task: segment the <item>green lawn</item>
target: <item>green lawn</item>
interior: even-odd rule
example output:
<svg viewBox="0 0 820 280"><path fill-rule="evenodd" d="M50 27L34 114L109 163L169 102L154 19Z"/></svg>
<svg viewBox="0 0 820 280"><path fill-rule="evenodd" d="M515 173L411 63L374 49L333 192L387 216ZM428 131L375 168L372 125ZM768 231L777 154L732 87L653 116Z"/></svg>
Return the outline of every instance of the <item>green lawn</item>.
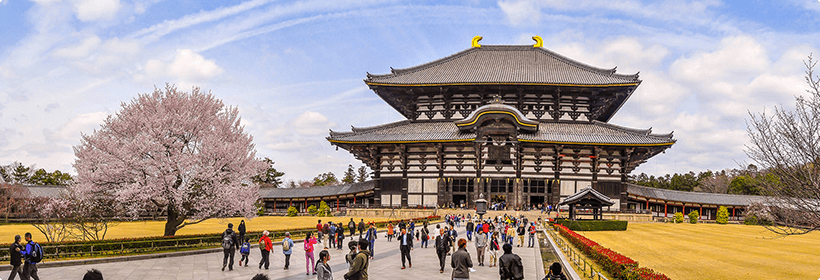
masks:
<svg viewBox="0 0 820 280"><path fill-rule="evenodd" d="M783 237L772 233L761 226L700 224L630 223L627 231L618 231L578 232L602 245L638 261L640 265L659 271L676 280L698 279L820 279L820 231L804 235Z"/></svg>

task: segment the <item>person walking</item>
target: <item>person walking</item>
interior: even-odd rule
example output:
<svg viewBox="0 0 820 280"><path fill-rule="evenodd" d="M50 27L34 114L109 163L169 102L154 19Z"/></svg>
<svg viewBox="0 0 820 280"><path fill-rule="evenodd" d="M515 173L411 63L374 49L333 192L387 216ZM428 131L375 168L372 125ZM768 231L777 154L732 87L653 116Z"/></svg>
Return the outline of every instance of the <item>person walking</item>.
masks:
<svg viewBox="0 0 820 280"><path fill-rule="evenodd" d="M458 240L458 250L452 255L451 262L451 266L453 270L451 277L451 279L456 280L462 280L469 279L469 270L473 265L469 254L466 249L467 240L463 238Z"/></svg>
<svg viewBox="0 0 820 280"><path fill-rule="evenodd" d="M372 256L368 250L369 246L371 243L361 238L358 242L358 248L359 252L354 257L348 272L344 276L345 279L350 280L368 280L368 275L369 259L372 259Z"/></svg>
<svg viewBox="0 0 820 280"><path fill-rule="evenodd" d="M319 239L323 244L323 246L325 250L328 249L328 243L330 238L329 234L330 228L330 223L329 221L323 225L322 230L322 235L320 235Z"/></svg>
<svg viewBox="0 0 820 280"><path fill-rule="evenodd" d="M516 232L516 228L509 224L507 226L506 236L507 240L505 242L512 245L514 242L514 237Z"/></svg>
<svg viewBox="0 0 820 280"><path fill-rule="evenodd" d="M498 238L499 233L496 231L492 231L490 237L489 241L490 253L490 263L489 267L492 267L497 265L497 254L500 249L499 245Z"/></svg>
<svg viewBox="0 0 820 280"><path fill-rule="evenodd" d="M421 242L420 247L426 248L428 247L429 235L429 229L426 227L429 227L425 224L423 228L421 230Z"/></svg>
<svg viewBox="0 0 820 280"><path fill-rule="evenodd" d="M529 231L528 247L532 248L536 242L536 233L537 233L535 224L533 221L529 227L528 233Z"/></svg>
<svg viewBox="0 0 820 280"><path fill-rule="evenodd" d="M466 225L466 233L467 239L468 241L472 241L472 238L473 232L475 229L475 225L472 220L468 220L467 224Z"/></svg>
<svg viewBox="0 0 820 280"><path fill-rule="evenodd" d="M566 274L565 276L562 271L562 267L558 262L554 262L549 268L549 272L543 280L567 280Z"/></svg>
<svg viewBox="0 0 820 280"><path fill-rule="evenodd" d="M25 250L21 244L20 245L21 238L20 234L14 237L14 242L10 246L9 251L11 270L8 280L14 280L18 276L23 280L22 272L22 268L23 262L22 264L23 254L20 252Z"/></svg>
<svg viewBox="0 0 820 280"><path fill-rule="evenodd" d="M337 228L336 235L336 249L338 250L342 250L345 237L344 234L344 229L341 223L339 223L339 227Z"/></svg>
<svg viewBox="0 0 820 280"><path fill-rule="evenodd" d="M440 265L440 273L444 272L446 257L450 249L450 242L449 231L446 231L446 228L441 230L439 234L435 240L435 246L437 255L439 259Z"/></svg>
<svg viewBox="0 0 820 280"><path fill-rule="evenodd" d="M310 265L315 262L314 255L314 245L319 243L315 238L313 238L311 233L307 233L305 240L303 241L303 245L305 252L306 263L305 261L306 269L306 275L310 275L310 268L313 267L313 274L316 274L315 270L315 266Z"/></svg>
<svg viewBox="0 0 820 280"><path fill-rule="evenodd" d="M317 280L333 280L332 271L331 267L327 262L332 258L327 250L322 250L319 255L319 261L315 265L315 269L317 277Z"/></svg>
<svg viewBox="0 0 820 280"><path fill-rule="evenodd" d="M241 242L245 241L246 226L244 220L241 220L239 226L237 227L238 235L238 240ZM241 267L241 264L240 265Z"/></svg>
<svg viewBox="0 0 820 280"><path fill-rule="evenodd" d="M348 243L348 247L350 251L345 255L345 259L348 266L349 267L351 266L353 261L356 256L357 252L358 242L356 241L351 241Z"/></svg>
<svg viewBox="0 0 820 280"><path fill-rule="evenodd" d="M37 273L38 269L37 270L36 264L42 260L43 254L42 247L41 249L40 245L33 241L31 233L27 232L24 236L27 243L25 246L25 250L20 252L25 260L23 266L23 272L20 278L24 280L32 279L39 280L39 277Z"/></svg>
<svg viewBox="0 0 820 280"><path fill-rule="evenodd" d="M333 222L329 222L330 224L328 234L328 240L330 244L330 248L335 248L336 246L336 233L337 227ZM328 249L326 245L325 251L327 249Z"/></svg>
<svg viewBox="0 0 820 280"><path fill-rule="evenodd" d="M233 231L233 224L229 223L227 228L222 234L223 261L222 271L224 271L226 266L231 270L233 270L233 267L235 252L239 250L240 244L236 232Z"/></svg>
<svg viewBox="0 0 820 280"><path fill-rule="evenodd" d="M526 233L525 224L521 223L519 223L517 230L518 237L519 241L517 247L521 247L524 246L524 238Z"/></svg>
<svg viewBox="0 0 820 280"><path fill-rule="evenodd" d="M523 265L520 257L516 254L512 253L512 244L504 244L503 247L504 253L499 259L499 272L501 280L519 280L523 279Z"/></svg>
<svg viewBox="0 0 820 280"><path fill-rule="evenodd" d="M356 229L356 224L352 217L350 220L348 224L348 228L350 233L350 240L353 240L353 237L355 233Z"/></svg>
<svg viewBox="0 0 820 280"><path fill-rule="evenodd" d="M370 248L370 259L374 259L373 258L375 254L374 247L375 243L375 239L377 239L377 231L373 223L371 223L366 235L365 236L365 240L366 240L371 244L367 247Z"/></svg>
<svg viewBox="0 0 820 280"><path fill-rule="evenodd" d="M285 258L284 263L284 268L285 270L289 269L290 259L292 252L294 243L292 239L291 240L291 236L290 232L285 232L285 236L283 240L282 241L283 253Z"/></svg>
<svg viewBox="0 0 820 280"><path fill-rule="evenodd" d="M394 227L392 223L393 222L389 222L387 226L387 241L390 242L391 242L394 234Z"/></svg>
<svg viewBox="0 0 820 280"><path fill-rule="evenodd" d="M488 240L487 236L483 231L479 230L480 231L476 231L475 238L475 244L477 255L478 265L480 266L484 266L484 256L485 250L488 244Z"/></svg>
<svg viewBox="0 0 820 280"><path fill-rule="evenodd" d="M413 237L412 233L408 233L407 230L403 228L400 235L397 240L399 241L400 245L400 251L401 255L402 265L401 269L405 269L405 258L412 269L412 262L410 252L413 248Z"/></svg>
<svg viewBox="0 0 820 280"><path fill-rule="evenodd" d="M240 252L241 256L239 263L240 268L242 265L243 261L245 261L245 265L243 266L247 267L249 262L250 246L250 238L246 238L243 242L240 248Z"/></svg>
<svg viewBox="0 0 820 280"><path fill-rule="evenodd" d="M363 235L363 234L366 229L365 222L364 224L363 220L362 218L358 224L359 239L362 239Z"/></svg>
<svg viewBox="0 0 820 280"><path fill-rule="evenodd" d="M270 253L272 250L272 242L269 236L269 231L265 230L260 238L258 242L259 243L259 247L261 254L261 259L259 265L259 269L262 269L263 265L266 269L269 269L270 262L269 259Z"/></svg>

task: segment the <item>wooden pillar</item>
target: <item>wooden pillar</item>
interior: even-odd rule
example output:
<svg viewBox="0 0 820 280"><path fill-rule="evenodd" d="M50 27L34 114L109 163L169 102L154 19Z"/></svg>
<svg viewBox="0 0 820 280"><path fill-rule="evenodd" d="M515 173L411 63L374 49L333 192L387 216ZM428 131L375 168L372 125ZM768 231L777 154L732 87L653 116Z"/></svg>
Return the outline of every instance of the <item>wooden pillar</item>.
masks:
<svg viewBox="0 0 820 280"><path fill-rule="evenodd" d="M664 202L664 216L665 218L668 217L668 204L665 200Z"/></svg>
<svg viewBox="0 0 820 280"><path fill-rule="evenodd" d="M703 216L702 205L701 203L699 210L699 214L698 212L699 216L699 220L701 215L702 216Z"/></svg>
<svg viewBox="0 0 820 280"><path fill-rule="evenodd" d="M339 204L339 196L337 196L336 200L336 204L337 212L340 211Z"/></svg>
<svg viewBox="0 0 820 280"><path fill-rule="evenodd" d="M276 200L274 200L273 203L273 209L275 213L276 211Z"/></svg>
<svg viewBox="0 0 820 280"><path fill-rule="evenodd" d="M736 207L733 207L732 210L732 214L733 220L737 220L736 215L736 211L735 213Z"/></svg>
<svg viewBox="0 0 820 280"><path fill-rule="evenodd" d="M649 198L646 198L646 209L649 210Z"/></svg>

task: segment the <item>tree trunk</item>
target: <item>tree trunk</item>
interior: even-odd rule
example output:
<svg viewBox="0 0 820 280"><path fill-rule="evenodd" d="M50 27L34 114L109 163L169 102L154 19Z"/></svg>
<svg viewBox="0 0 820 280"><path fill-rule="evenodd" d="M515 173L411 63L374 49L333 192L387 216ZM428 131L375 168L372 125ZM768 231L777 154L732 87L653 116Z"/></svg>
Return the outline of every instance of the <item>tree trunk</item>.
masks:
<svg viewBox="0 0 820 280"><path fill-rule="evenodd" d="M167 208L167 219L165 227L165 231L164 236L174 236L177 230L179 225L183 223L185 219L184 215L180 215L170 204Z"/></svg>

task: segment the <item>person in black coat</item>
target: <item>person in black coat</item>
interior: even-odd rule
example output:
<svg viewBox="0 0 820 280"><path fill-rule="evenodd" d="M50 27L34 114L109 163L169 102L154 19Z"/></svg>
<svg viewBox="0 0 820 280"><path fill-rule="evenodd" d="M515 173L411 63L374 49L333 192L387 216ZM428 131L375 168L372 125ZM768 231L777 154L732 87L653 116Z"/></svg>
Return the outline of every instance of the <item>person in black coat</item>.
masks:
<svg viewBox="0 0 820 280"><path fill-rule="evenodd" d="M245 240L246 226L244 220L241 220L239 225L237 229L238 233L238 240L241 242Z"/></svg>
<svg viewBox="0 0 820 280"><path fill-rule="evenodd" d="M16 235L14 239L14 243L11 244L9 249L10 255L11 272L7 280L14 280L18 276L23 280L22 269L22 255L21 251L25 249L23 247L20 243L21 239L21 235Z"/></svg>
<svg viewBox="0 0 820 280"><path fill-rule="evenodd" d="M233 270L232 266L233 267L235 252L239 250L240 245L239 245L237 233L233 231L233 224L229 222L228 227L222 234L222 239L225 241L226 237L230 239L231 243L229 247L225 248L224 245L225 245L223 240L223 264L222 271L224 271L226 266L228 266L229 270ZM230 257L230 263L228 261Z"/></svg>
<svg viewBox="0 0 820 280"><path fill-rule="evenodd" d="M407 229L401 229L401 233L397 240L400 244L400 248L402 264L402 269L405 269L405 258L409 264L409 267L412 267L412 262L410 254L410 251L413 250L413 234L407 232Z"/></svg>
<svg viewBox="0 0 820 280"><path fill-rule="evenodd" d="M503 249L504 253L499 259L499 272L501 280L518 280L523 279L523 265L520 257L512 252L512 245L508 243L503 245Z"/></svg>
<svg viewBox="0 0 820 280"><path fill-rule="evenodd" d="M439 232L441 233L436 237L435 242L435 246L437 255L439 259L440 265L440 273L443 273L445 266L447 253L448 253L450 249L451 239L450 241L449 231L445 229Z"/></svg>

